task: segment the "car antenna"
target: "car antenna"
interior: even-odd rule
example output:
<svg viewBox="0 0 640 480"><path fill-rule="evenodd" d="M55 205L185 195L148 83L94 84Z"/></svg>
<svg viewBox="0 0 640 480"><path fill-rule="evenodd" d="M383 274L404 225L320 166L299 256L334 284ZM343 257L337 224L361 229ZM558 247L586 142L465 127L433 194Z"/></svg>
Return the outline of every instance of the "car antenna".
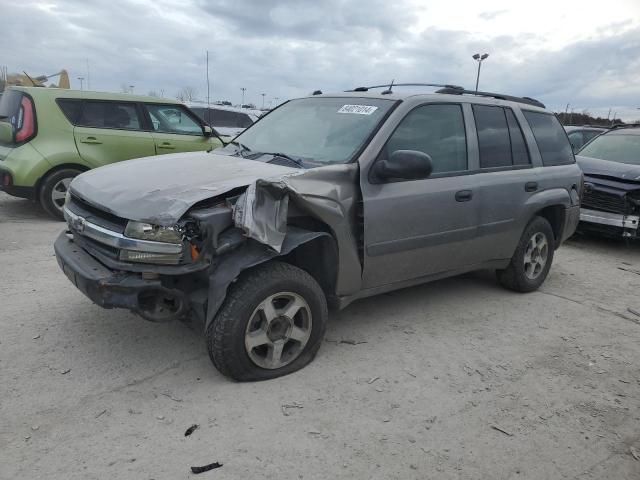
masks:
<svg viewBox="0 0 640 480"><path fill-rule="evenodd" d="M382 95L393 94L392 89L395 79L392 79L392 80L389 86L388 90L381 92Z"/></svg>

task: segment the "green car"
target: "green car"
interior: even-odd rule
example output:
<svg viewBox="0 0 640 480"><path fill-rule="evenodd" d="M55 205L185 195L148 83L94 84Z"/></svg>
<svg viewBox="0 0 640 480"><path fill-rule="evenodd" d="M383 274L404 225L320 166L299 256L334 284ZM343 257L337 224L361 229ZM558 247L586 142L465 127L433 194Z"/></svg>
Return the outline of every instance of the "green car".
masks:
<svg viewBox="0 0 640 480"><path fill-rule="evenodd" d="M62 209L70 180L84 171L118 161L170 153L207 150L221 146L222 142L215 132L187 107L176 101L142 96L35 87L9 87L0 98L0 190L12 195L37 201L52 216L63 220Z"/></svg>

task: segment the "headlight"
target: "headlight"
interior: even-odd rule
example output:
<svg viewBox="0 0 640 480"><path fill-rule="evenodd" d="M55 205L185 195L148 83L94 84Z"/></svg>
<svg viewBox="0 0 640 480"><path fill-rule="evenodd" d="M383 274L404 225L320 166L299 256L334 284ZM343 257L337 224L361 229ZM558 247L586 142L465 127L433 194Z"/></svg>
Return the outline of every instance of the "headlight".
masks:
<svg viewBox="0 0 640 480"><path fill-rule="evenodd" d="M166 227L139 222L129 221L124 231L124 235L131 238L168 243L181 244L182 242L182 235L172 227Z"/></svg>
<svg viewBox="0 0 640 480"><path fill-rule="evenodd" d="M133 239L180 245L180 251L175 253L154 252L152 247L145 248L144 251L125 249L120 250L120 260L125 261L141 263L173 265L180 264L183 258L182 247L182 234L174 228L133 221L129 221L125 228L124 235Z"/></svg>

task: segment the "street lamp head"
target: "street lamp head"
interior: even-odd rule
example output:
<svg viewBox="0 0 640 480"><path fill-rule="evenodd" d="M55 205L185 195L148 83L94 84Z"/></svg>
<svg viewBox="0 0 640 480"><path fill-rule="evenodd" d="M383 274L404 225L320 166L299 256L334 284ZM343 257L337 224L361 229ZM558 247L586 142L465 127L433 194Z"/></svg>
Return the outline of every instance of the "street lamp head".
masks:
<svg viewBox="0 0 640 480"><path fill-rule="evenodd" d="M489 55L488 53L484 53L480 58L482 60L486 59Z"/></svg>
<svg viewBox="0 0 640 480"><path fill-rule="evenodd" d="M477 54L474 54L472 58L476 60L480 59L480 54L476 53Z"/></svg>

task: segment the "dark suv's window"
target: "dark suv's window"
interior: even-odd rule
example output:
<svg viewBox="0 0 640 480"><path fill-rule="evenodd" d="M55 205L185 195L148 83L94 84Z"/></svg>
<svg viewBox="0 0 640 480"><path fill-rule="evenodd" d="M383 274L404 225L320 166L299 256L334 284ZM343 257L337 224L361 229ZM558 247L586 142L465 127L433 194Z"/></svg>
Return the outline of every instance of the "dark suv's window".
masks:
<svg viewBox="0 0 640 480"><path fill-rule="evenodd" d="M82 112L78 120L77 124L81 126L99 128L131 129L136 130L140 129L140 123L137 112L136 105L131 103L126 103L106 101L100 101L84 100L83 105Z"/></svg>
<svg viewBox="0 0 640 480"><path fill-rule="evenodd" d="M544 166L566 165L567 164L576 163L571 146L564 130L555 116L551 114L529 111L522 111L532 130L541 155Z"/></svg>
<svg viewBox="0 0 640 480"><path fill-rule="evenodd" d="M190 109L197 114L201 119L210 125L219 127L242 128L248 128L253 123L249 115L240 112L236 112L213 108L193 107Z"/></svg>
<svg viewBox="0 0 640 480"><path fill-rule="evenodd" d="M478 137L480 160L480 168L510 167L514 165L527 165L529 161L528 154L522 133L512 110L497 106L472 105Z"/></svg>
<svg viewBox="0 0 640 480"><path fill-rule="evenodd" d="M385 148L387 157L397 150L414 150L423 152L431 156L433 163L433 174L463 171L467 169L467 160L466 137L462 109L460 105L452 104L432 104L422 106L414 109L404 118L391 136Z"/></svg>

